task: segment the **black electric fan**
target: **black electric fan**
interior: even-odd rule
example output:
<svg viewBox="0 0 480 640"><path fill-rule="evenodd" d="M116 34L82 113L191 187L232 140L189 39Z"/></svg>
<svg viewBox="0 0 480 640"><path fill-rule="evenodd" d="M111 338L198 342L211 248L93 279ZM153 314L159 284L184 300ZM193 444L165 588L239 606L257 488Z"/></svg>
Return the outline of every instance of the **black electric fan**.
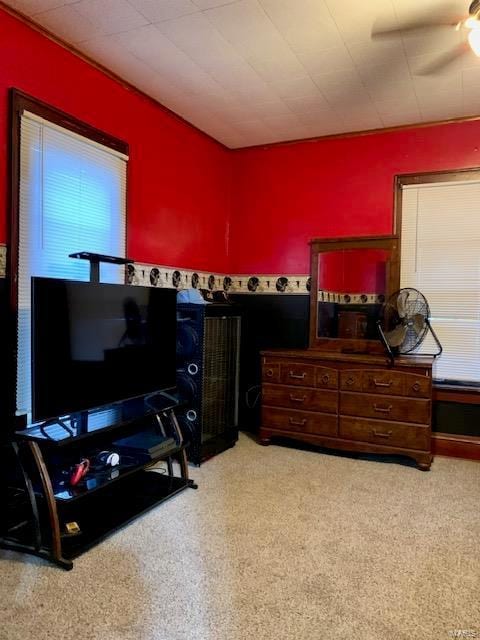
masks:
<svg viewBox="0 0 480 640"><path fill-rule="evenodd" d="M383 306L381 319L378 320L377 325L381 339L393 365L395 355L405 355L412 354L422 343L430 331L437 346L437 353L431 354L422 354L437 357L442 353L442 347L429 321L430 311L428 303L424 295L419 291L413 288L403 288L390 296Z"/></svg>

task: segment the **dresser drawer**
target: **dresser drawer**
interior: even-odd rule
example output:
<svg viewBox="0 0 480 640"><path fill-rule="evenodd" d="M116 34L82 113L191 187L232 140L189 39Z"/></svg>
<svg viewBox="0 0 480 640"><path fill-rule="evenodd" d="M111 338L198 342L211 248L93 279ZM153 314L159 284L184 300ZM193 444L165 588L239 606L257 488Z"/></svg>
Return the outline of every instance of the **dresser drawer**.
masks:
<svg viewBox="0 0 480 640"><path fill-rule="evenodd" d="M391 395L404 395L404 387L405 377L403 373L396 372L389 370L365 370L362 375L362 390L371 393L379 393Z"/></svg>
<svg viewBox="0 0 480 640"><path fill-rule="evenodd" d="M268 407L262 407L262 426L268 428L287 431L321 435L336 436L338 431L337 426L337 419L336 415L329 414L315 413Z"/></svg>
<svg viewBox="0 0 480 640"><path fill-rule="evenodd" d="M338 405L338 395L336 391L315 389L298 387L289 387L278 385L264 384L262 390L263 400L263 404L276 407L282 407L312 411L318 411L328 413L336 413Z"/></svg>
<svg viewBox="0 0 480 640"><path fill-rule="evenodd" d="M430 398L431 394L431 378L424 376L417 376L413 374L404 374L404 395L406 396L424 398Z"/></svg>
<svg viewBox="0 0 480 640"><path fill-rule="evenodd" d="M281 363L280 368L280 381L284 384L290 385L311 386L311 387L315 386L315 367L312 365L291 362L293 363Z"/></svg>
<svg viewBox="0 0 480 640"><path fill-rule="evenodd" d="M264 363L262 367L262 380L266 382L280 382L280 363Z"/></svg>
<svg viewBox="0 0 480 640"><path fill-rule="evenodd" d="M400 395L413 397L426 398L430 398L430 392L431 382L430 378L402 372L385 370L366 370L363 374L363 380L362 387L363 391L374 393L381 393L391 395Z"/></svg>
<svg viewBox="0 0 480 640"><path fill-rule="evenodd" d="M390 421L411 422L423 424L430 424L430 400L403 398L369 394L363 394L342 392L340 395L340 412L342 415L377 418Z"/></svg>
<svg viewBox="0 0 480 640"><path fill-rule="evenodd" d="M347 391L362 391L363 375L363 370L345 370L341 372L340 377L340 389Z"/></svg>
<svg viewBox="0 0 480 640"><path fill-rule="evenodd" d="M316 387L320 388L329 389L338 389L338 374L337 370L328 367L320 366L316 366L315 369L315 381Z"/></svg>
<svg viewBox="0 0 480 640"><path fill-rule="evenodd" d="M355 418L341 417L339 423L339 429L340 437L351 440L355 440L373 443L419 450L430 450L430 431L429 427L402 423L395 423L378 420L370 420L362 418Z"/></svg>

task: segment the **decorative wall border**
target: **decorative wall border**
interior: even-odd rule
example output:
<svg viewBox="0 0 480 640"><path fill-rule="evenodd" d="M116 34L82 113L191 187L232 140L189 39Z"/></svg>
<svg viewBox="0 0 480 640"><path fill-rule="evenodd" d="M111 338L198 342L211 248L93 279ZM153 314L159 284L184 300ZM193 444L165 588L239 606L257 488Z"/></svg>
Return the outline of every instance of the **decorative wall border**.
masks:
<svg viewBox="0 0 480 640"><path fill-rule="evenodd" d="M310 277L305 274L295 275L273 274L268 275L242 274L229 274L214 272L198 271L177 267L139 263L126 265L126 281L134 285L165 287L178 289L195 288L215 292L254 294L291 294L308 295L310 287Z"/></svg>
<svg viewBox="0 0 480 640"><path fill-rule="evenodd" d="M190 288L204 289L213 293L218 292L241 294L286 294L309 295L311 278L305 274L236 274L231 275L222 273L202 271L162 265L142 263L127 264L126 271L126 281L133 285L174 288L178 290ZM330 291L321 291L320 296L326 302L333 302L345 304L370 304L383 302L383 297L376 294L364 294L342 293ZM6 245L0 245L0 277L5 277L7 249Z"/></svg>
<svg viewBox="0 0 480 640"><path fill-rule="evenodd" d="M5 278L6 274L6 267L7 249L6 245L0 245L0 276L1 278Z"/></svg>
<svg viewBox="0 0 480 640"><path fill-rule="evenodd" d="M135 285L163 287L180 289L193 288L203 289L213 293L218 292L241 294L286 294L309 295L311 280L310 276L305 274L232 274L198 271L162 265L155 265L144 263L127 264L126 271L126 278L128 283ZM346 304L376 304L384 302L384 298L381 294L371 293L350 293L327 291L321 291L320 296L322 301Z"/></svg>
<svg viewBox="0 0 480 640"><path fill-rule="evenodd" d="M374 293L352 293L336 292L324 290L319 290L319 301L326 302L330 302L344 304L383 304L385 301L385 295Z"/></svg>

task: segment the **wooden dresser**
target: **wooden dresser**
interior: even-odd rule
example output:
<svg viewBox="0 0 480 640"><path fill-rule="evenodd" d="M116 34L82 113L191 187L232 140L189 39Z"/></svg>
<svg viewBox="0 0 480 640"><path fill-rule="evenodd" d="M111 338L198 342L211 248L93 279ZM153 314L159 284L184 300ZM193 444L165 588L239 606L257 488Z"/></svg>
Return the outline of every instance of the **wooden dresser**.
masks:
<svg viewBox="0 0 480 640"><path fill-rule="evenodd" d="M308 350L274 350L262 352L262 423L260 431L260 443L268 445L272 436L282 436L336 449L383 454L400 454L416 459L419 469L428 470L432 461L431 442L432 358L416 356L396 358L394 367L389 366L387 359L381 355L336 353Z"/></svg>

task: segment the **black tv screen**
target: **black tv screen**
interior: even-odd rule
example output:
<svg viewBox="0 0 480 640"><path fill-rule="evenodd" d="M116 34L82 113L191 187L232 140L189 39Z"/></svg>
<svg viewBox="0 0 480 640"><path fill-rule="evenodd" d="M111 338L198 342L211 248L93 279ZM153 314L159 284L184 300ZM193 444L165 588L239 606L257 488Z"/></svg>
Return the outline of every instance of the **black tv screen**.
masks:
<svg viewBox="0 0 480 640"><path fill-rule="evenodd" d="M176 382L176 290L113 284L93 283L34 277L32 281L32 399L34 420L39 421L82 411L159 391L174 389Z"/></svg>

